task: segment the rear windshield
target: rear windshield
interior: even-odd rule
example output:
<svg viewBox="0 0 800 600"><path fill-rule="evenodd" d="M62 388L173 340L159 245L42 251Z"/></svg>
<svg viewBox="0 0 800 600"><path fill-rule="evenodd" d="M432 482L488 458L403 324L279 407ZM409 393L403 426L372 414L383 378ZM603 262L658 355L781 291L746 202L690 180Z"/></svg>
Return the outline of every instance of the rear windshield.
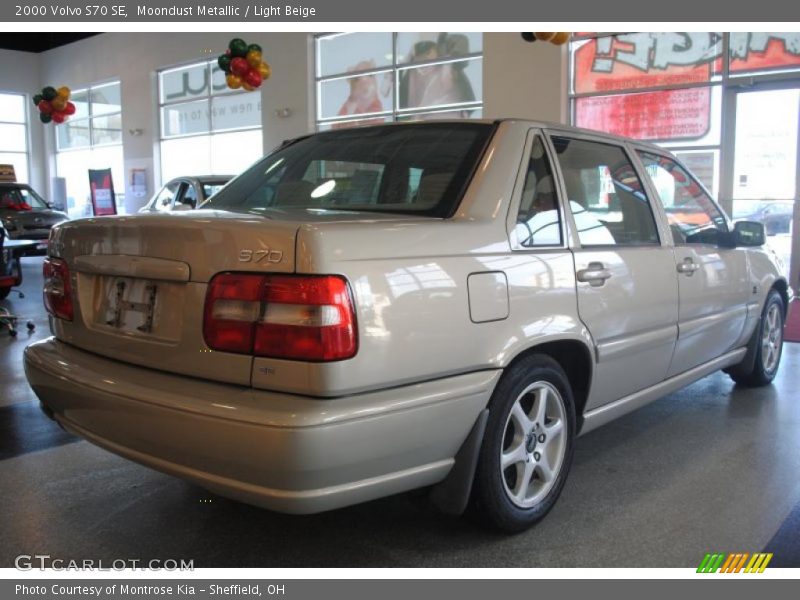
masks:
<svg viewBox="0 0 800 600"><path fill-rule="evenodd" d="M203 208L263 211L273 209L302 208L390 212L445 218L454 212L466 183L492 131L492 125L475 123L450 123L371 127L320 133L291 143L255 164L204 204Z"/></svg>

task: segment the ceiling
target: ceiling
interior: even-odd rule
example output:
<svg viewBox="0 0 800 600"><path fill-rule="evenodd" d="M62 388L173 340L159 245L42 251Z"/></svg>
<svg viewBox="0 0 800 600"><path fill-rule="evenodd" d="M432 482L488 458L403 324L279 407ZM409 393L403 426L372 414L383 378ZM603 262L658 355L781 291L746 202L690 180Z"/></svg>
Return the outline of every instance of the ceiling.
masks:
<svg viewBox="0 0 800 600"><path fill-rule="evenodd" d="M0 49L23 51L27 52L38 53L53 49L91 36L98 35L97 33L42 33L38 32L24 33L12 33L6 32L0 34Z"/></svg>

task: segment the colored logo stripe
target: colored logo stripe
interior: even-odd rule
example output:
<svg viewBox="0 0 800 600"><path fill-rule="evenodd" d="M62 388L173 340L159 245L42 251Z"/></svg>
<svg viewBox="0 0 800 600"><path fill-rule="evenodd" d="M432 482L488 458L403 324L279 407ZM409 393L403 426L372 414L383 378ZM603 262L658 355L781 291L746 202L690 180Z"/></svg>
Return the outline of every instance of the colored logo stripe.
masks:
<svg viewBox="0 0 800 600"><path fill-rule="evenodd" d="M716 572L725 573L737 573L742 572L743 567L745 573L763 573L773 556L773 553L755 553L751 555L748 553L706 553L703 559L697 569L696 573L712 573Z"/></svg>

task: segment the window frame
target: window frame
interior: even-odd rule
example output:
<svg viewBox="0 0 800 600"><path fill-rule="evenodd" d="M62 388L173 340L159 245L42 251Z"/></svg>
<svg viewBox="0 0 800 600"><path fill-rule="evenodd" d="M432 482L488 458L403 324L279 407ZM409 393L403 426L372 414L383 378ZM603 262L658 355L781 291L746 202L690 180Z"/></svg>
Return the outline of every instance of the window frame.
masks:
<svg viewBox="0 0 800 600"><path fill-rule="evenodd" d="M67 124L72 124L86 122L88 126L88 145L61 147L57 130L54 132L55 136L55 147L56 153L86 150L92 150L95 148L103 148L123 145L123 136L124 130L121 123L123 110L122 105L123 94L121 80L119 79L113 79L99 82L95 82L86 86L72 90L70 94L86 93L87 116L68 119ZM92 91L101 88L116 84L120 92L120 110L94 115L92 109ZM112 118L116 116L120 116L120 138L118 142L98 143L94 142L94 119Z"/></svg>
<svg viewBox="0 0 800 600"><path fill-rule="evenodd" d="M480 100L437 106L401 108L399 104L399 82L401 73L420 67L432 66L465 61L480 60L482 69L484 62L483 37L480 51L467 53L456 57L437 58L412 63L400 62L398 58L398 32L382 32L391 34L392 59L390 64L356 71L332 73L322 76L320 72L318 56L319 50L318 41L325 38L342 35L351 32L328 32L313 35L313 95L314 125L315 131L323 131L322 127L341 123L345 124L377 119L386 119L390 122L404 121L422 114L446 113L461 110L478 110L482 112L484 107L483 92ZM360 76L377 75L389 72L392 77L391 109L382 111L352 115L328 117L321 117L321 83Z"/></svg>
<svg viewBox="0 0 800 600"><path fill-rule="evenodd" d="M670 245L677 248L694 247L700 246L704 247L719 248L719 243L701 242L691 242L676 243L673 236L665 206L659 195L654 183L641 159L640 153L652 154L671 161L678 165L692 181L704 192L708 199L721 215L725 223L726 229L722 234L730 234L733 229L733 222L731 218L721 206L708 189L680 159L667 150L663 148L640 144L631 144L639 167L645 178L646 186L651 190L651 194L657 201L663 223L670 234L664 238L670 241Z"/></svg>
<svg viewBox="0 0 800 600"><path fill-rule="evenodd" d="M512 252L533 253L555 249L560 250L568 248L571 242L570 228L567 224L567 214L563 200L563 185L548 133L539 128L531 128L527 132L524 149L515 181L507 216L507 234ZM537 137L541 139L545 152L545 157L550 168L553 180L559 219L559 226L560 244L525 246L520 243L515 233L516 224L528 171L532 150Z"/></svg>
<svg viewBox="0 0 800 600"><path fill-rule="evenodd" d="M570 129L552 128L547 130L546 134L556 170L559 188L560 202L567 216L570 233L570 247L574 249L615 249L619 250L629 248L661 248L669 245L670 237L665 229L665 222L663 208L659 200L654 206L649 178L644 177L642 166L631 144L625 139L604 133L592 134L580 130ZM653 243L638 242L634 244L586 244L581 242L575 218L569 201L564 203L563 198L568 198L562 167L553 141L553 137L561 137L617 147L621 150L639 179L654 221L657 242Z"/></svg>
<svg viewBox="0 0 800 600"><path fill-rule="evenodd" d="M218 62L214 59L202 59L161 67L155 72L156 88L156 104L158 139L158 152L157 169L159 181L164 185L170 181L164 182L163 175L163 155L162 146L164 142L193 138L209 137L212 143L215 136L257 131L261 132L261 155L264 156L263 123L263 98L260 93L260 89L250 92L243 89L233 90L228 88L215 93L213 89L213 68ZM213 111L215 98L226 98L249 95L256 94L261 105L259 121L257 125L230 128L215 130L213 125L214 121ZM208 71L208 88L204 94L187 98L175 100L162 100L162 75L168 72L191 69L203 65ZM165 136L164 129L163 108L178 105L200 102L205 103L207 112L206 131ZM198 199L199 204L205 201Z"/></svg>
<svg viewBox="0 0 800 600"><path fill-rule="evenodd" d="M24 161L27 173L27 181L19 183L30 184L31 176L31 164L30 157L31 149L30 120L31 112L29 108L29 97L27 94L11 91L5 91L0 88L0 95L11 96L17 96L22 99L23 109L23 119L21 122L17 121L10 121L0 118L0 124L5 125L22 125L24 130L25 150L21 152L20 151L4 150L0 147L0 153L4 154L21 155L24 157ZM18 183L19 181L19 174L15 173Z"/></svg>

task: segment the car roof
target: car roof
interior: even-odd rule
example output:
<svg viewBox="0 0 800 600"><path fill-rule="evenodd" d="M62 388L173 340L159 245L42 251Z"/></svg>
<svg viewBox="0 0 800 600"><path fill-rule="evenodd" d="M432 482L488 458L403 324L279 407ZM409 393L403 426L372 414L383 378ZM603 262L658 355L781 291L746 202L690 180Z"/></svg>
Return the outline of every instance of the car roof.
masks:
<svg viewBox="0 0 800 600"><path fill-rule="evenodd" d="M208 182L224 181L228 181L234 177L234 175L197 175L193 176L179 176L172 179L167 183L175 181L183 181L187 180L196 181L201 183Z"/></svg>
<svg viewBox="0 0 800 600"><path fill-rule="evenodd" d="M600 131L576 127L560 123L543 120L539 120L524 118L507 117L495 119L447 119L427 121L395 122L363 126L365 128L396 127L408 127L441 124L476 124L493 125L504 123L527 128L537 128L560 132L580 134L618 143L623 142L633 144L639 147L647 148L662 154L669 153L666 149L651 142L636 139ZM327 134L338 130L328 130L326 131L316 132L316 134ZM294 139L303 139L312 133Z"/></svg>
<svg viewBox="0 0 800 600"><path fill-rule="evenodd" d="M30 185L26 183L18 182L12 182L2 181L4 182L0 182L0 187L19 187L30 188Z"/></svg>

